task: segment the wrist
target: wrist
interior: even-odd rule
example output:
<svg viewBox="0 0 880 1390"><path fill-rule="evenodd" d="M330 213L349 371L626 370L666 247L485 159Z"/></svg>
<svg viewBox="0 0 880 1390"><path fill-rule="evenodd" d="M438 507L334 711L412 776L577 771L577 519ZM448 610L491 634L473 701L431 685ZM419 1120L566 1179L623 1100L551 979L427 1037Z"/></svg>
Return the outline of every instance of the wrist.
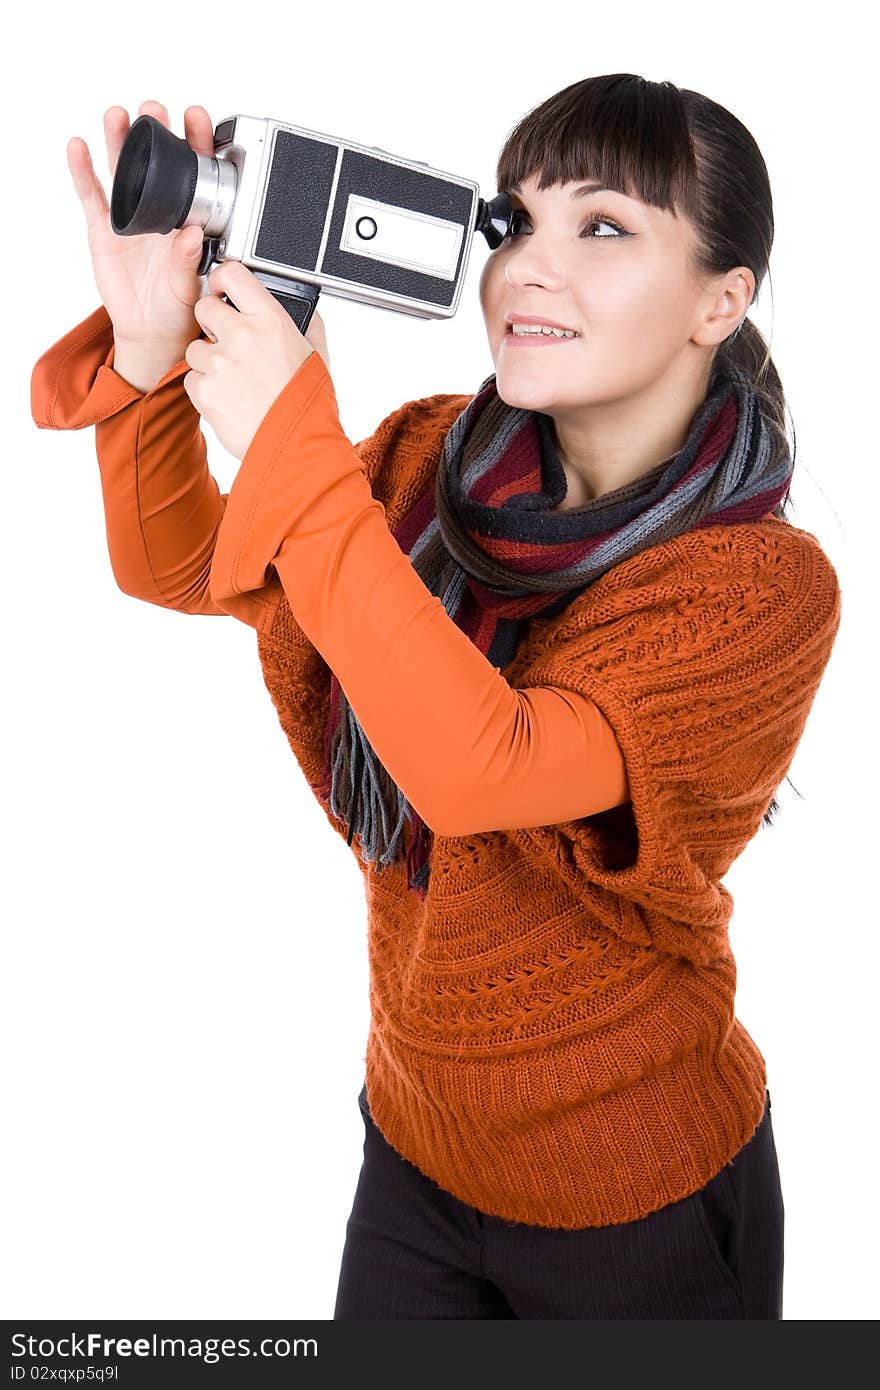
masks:
<svg viewBox="0 0 880 1390"><path fill-rule="evenodd" d="M184 358L188 343L170 343L163 345L137 343L118 338L114 336L114 357L112 369L136 389L145 394L154 388L170 369Z"/></svg>

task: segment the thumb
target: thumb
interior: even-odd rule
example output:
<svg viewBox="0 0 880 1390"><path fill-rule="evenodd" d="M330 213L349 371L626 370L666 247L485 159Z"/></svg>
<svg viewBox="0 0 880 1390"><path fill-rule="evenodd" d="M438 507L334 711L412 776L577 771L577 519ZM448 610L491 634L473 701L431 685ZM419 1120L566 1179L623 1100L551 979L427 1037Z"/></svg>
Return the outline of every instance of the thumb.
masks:
<svg viewBox="0 0 880 1390"><path fill-rule="evenodd" d="M199 257L203 241L201 230L196 227L181 229L170 249L170 256L167 270L169 283L172 292L183 304L193 306L200 296L201 282L196 272L199 264Z"/></svg>
<svg viewBox="0 0 880 1390"><path fill-rule="evenodd" d="M195 259L200 255L203 244L203 238L201 228L187 228L179 235L178 240L181 253L188 262Z"/></svg>

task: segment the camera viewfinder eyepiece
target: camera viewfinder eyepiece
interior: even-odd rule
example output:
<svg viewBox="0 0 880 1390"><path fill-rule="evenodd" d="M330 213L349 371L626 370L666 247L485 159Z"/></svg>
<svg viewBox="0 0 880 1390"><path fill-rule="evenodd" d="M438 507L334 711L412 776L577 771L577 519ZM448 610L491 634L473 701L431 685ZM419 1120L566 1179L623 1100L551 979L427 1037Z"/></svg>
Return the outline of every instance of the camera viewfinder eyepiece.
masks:
<svg viewBox="0 0 880 1390"><path fill-rule="evenodd" d="M474 230L483 234L490 248L494 250L503 242L509 231L512 212L512 201L506 192L500 192L490 201L479 198L477 219Z"/></svg>

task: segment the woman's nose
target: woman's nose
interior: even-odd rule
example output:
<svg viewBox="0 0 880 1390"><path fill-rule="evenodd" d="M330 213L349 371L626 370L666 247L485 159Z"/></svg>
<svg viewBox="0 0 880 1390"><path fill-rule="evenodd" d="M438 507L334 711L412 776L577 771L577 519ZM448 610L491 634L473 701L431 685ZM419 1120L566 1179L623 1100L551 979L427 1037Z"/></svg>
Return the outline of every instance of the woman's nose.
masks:
<svg viewBox="0 0 880 1390"><path fill-rule="evenodd" d="M552 258L544 253L537 254L529 249L517 249L507 258L504 268L506 282L513 287L528 285L540 285L551 288L558 288L563 278L558 265L554 266Z"/></svg>

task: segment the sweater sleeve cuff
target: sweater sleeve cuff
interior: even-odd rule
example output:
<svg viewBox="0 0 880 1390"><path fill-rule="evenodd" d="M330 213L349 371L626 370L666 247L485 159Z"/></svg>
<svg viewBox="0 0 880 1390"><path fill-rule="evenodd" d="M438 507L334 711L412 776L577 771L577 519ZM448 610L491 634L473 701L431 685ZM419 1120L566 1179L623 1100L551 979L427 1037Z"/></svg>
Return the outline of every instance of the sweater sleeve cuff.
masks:
<svg viewBox="0 0 880 1390"><path fill-rule="evenodd" d="M31 374L31 414L38 427L57 430L80 429L97 424L173 381L189 369L183 358L169 370L150 392L144 394L114 371L115 347L112 322L105 307L101 306L61 338L38 359Z"/></svg>
<svg viewBox="0 0 880 1390"><path fill-rule="evenodd" d="M229 493L212 560L211 591L215 601L222 606L231 597L262 588L270 580L267 571L287 534L309 507L341 474L364 469L340 422L332 379L320 352L313 351L274 400L260 424L244 456Z"/></svg>

